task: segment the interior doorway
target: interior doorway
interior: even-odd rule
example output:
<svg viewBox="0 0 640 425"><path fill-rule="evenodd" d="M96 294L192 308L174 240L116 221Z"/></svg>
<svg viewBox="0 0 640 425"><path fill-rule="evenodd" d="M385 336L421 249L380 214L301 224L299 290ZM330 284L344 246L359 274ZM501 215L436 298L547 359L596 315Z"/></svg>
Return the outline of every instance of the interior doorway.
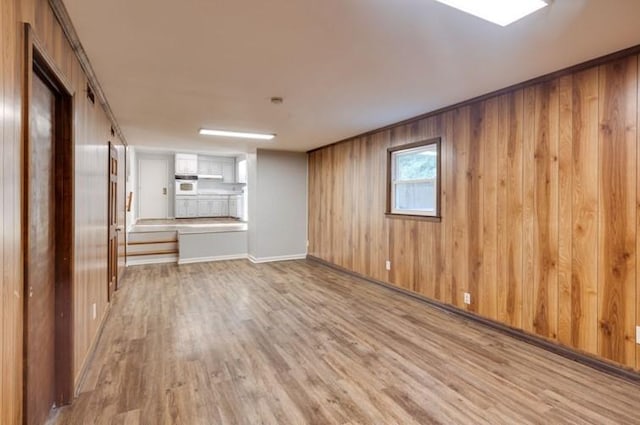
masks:
<svg viewBox="0 0 640 425"><path fill-rule="evenodd" d="M29 425L42 425L53 407L70 403L73 391L72 357L73 247L73 154L72 127L72 94L69 84L56 72L27 25L26 33L28 46L25 73L26 113L24 125L24 216L23 220L24 248L24 422Z"/></svg>
<svg viewBox="0 0 640 425"><path fill-rule="evenodd" d="M168 217L168 165L166 160L162 159L140 159L138 172L139 186L139 212L138 217L141 219L164 219Z"/></svg>

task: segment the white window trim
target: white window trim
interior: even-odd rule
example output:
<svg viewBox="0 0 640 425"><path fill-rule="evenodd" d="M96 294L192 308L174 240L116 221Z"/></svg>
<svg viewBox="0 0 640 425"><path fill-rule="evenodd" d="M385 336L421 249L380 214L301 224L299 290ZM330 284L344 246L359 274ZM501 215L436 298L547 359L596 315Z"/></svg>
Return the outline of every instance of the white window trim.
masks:
<svg viewBox="0 0 640 425"><path fill-rule="evenodd" d="M390 213L398 215L413 215L431 217L437 217L437 210L435 209L416 210L400 209L395 208L396 185L400 184L423 183L428 183L433 182L436 195L436 205L439 201L438 196L438 175L434 178L417 179L395 180L396 170L396 157L424 150L432 145L426 145L419 147L396 151L391 153L391 179L390 208Z"/></svg>

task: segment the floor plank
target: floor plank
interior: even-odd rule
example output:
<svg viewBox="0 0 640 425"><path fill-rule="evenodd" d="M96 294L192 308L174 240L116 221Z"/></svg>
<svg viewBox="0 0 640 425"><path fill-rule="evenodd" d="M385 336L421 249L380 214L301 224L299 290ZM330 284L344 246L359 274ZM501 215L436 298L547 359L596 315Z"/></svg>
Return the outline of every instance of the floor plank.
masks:
<svg viewBox="0 0 640 425"><path fill-rule="evenodd" d="M417 424L640 423L640 392L639 387L434 308L409 297L308 261L256 264L241 260L176 266L171 264L130 267L113 306L81 392L74 404L59 410L55 424Z"/></svg>

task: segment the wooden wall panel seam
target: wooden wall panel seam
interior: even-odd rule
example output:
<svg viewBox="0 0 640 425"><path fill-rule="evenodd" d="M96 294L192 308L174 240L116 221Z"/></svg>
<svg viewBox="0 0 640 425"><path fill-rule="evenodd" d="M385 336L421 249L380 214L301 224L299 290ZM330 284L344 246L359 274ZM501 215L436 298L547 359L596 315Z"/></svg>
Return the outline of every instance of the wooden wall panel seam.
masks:
<svg viewBox="0 0 640 425"><path fill-rule="evenodd" d="M637 155L635 125L638 111L630 111L637 106L637 57L630 57L600 67L600 98L601 120L599 149L601 154L600 161L601 172L600 183L601 190L599 219L600 229L599 260L602 266L599 276L599 292L603 293L599 306L600 334L600 354L609 359L631 366L635 366L635 344L631 339L634 332L631 323L635 322L635 262L636 234L636 162ZM633 282L633 292L631 297L631 282Z"/></svg>
<svg viewBox="0 0 640 425"><path fill-rule="evenodd" d="M637 84L636 103L636 150L637 148L636 167L636 229L640 229L640 83ZM640 369L640 336L638 330L640 327L640 285L638 282L638 275L636 275L636 331L635 335L636 351L636 369ZM640 266L640 234L636 234L636 272L637 274ZM636 71L639 78L640 78L640 55L636 55L637 66Z"/></svg>
<svg viewBox="0 0 640 425"><path fill-rule="evenodd" d="M5 104L6 100L4 90L5 61L4 46L0 46L0 118L0 149L0 158L2 158L2 163L0 163L0 188L2 188L0 195L0 209L5 215L5 170L9 168L4 164L5 158L5 146L6 140L4 134L5 123L3 118L7 115L5 111ZM5 219L0 225L0 264L2 264L2 270L0 273L0 332L4 333L5 316L4 311L5 294L8 281L5 277L6 272L8 268L4 263L5 241L5 233L4 231ZM4 348L6 343L5 338L0 337L0 422L3 422L3 414L5 401L4 396L4 392L7 385L4 381L6 375L4 369ZM0 16L0 35L4 36L4 26L3 18ZM4 0L0 0L0 9L5 10Z"/></svg>

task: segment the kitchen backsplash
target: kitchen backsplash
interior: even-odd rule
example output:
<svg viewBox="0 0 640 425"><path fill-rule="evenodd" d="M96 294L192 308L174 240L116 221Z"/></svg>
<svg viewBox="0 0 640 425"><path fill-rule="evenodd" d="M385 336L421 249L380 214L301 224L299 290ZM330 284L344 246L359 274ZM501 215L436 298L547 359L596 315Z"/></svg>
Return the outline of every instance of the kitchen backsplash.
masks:
<svg viewBox="0 0 640 425"><path fill-rule="evenodd" d="M216 180L199 179L198 184L198 191L201 192L226 191L232 191L242 193L244 188L243 184L224 183Z"/></svg>

